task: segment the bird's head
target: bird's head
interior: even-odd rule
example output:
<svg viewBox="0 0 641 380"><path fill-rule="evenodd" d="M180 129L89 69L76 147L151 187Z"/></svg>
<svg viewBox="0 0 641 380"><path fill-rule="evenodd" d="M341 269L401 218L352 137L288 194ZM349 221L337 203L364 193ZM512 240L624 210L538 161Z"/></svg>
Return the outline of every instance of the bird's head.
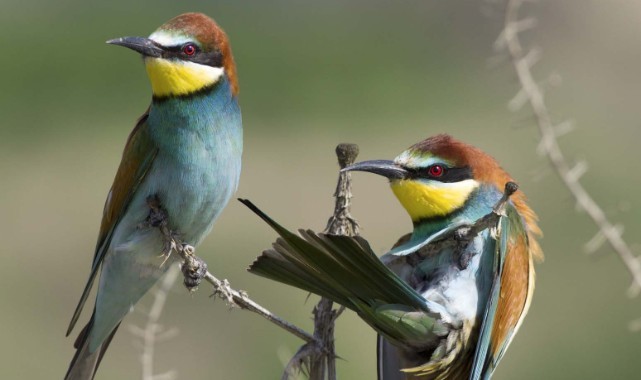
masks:
<svg viewBox="0 0 641 380"><path fill-rule="evenodd" d="M185 13L174 18L162 25L147 38L141 37L124 37L110 40L106 43L127 47L142 54L151 83L154 98L164 98L178 96L185 96L209 88L215 84L225 75L230 83L232 94L236 95L238 91L236 68L228 39L225 33L212 19L201 13Z"/></svg>
<svg viewBox="0 0 641 380"><path fill-rule="evenodd" d="M343 170L350 171L366 171L381 175L389 179L393 191L414 222L446 217L462 208L481 184L493 184L500 191L511 178L498 164L494 159L480 150L446 135L442 134L429 138L414 145L396 157L393 161L379 160L359 162Z"/></svg>

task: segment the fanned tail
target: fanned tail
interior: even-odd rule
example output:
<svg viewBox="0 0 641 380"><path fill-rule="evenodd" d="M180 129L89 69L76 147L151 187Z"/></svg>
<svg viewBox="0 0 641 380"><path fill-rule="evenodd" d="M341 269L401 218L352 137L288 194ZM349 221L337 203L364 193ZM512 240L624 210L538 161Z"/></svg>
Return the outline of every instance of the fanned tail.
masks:
<svg viewBox="0 0 641 380"><path fill-rule="evenodd" d="M419 309L425 309L423 298L385 266L372 251L367 241L363 238L323 234L318 234L311 230L299 230L299 237L278 224L249 201L243 199L239 200L252 210L273 228L280 236L269 250L264 251L249 268L250 272L324 296L358 312L362 303L377 300L383 303L401 303Z"/></svg>
<svg viewBox="0 0 641 380"><path fill-rule="evenodd" d="M441 323L438 313L430 311L423 297L382 263L371 249L366 240L360 237L339 236L319 233L309 230L299 230L299 236L287 230L264 213L248 200L239 200L258 215L280 235L271 249L265 250L248 269L252 273L326 297L357 312L361 318L381 334L397 345L410 348L424 347L433 344L438 338L447 334L448 327Z"/></svg>

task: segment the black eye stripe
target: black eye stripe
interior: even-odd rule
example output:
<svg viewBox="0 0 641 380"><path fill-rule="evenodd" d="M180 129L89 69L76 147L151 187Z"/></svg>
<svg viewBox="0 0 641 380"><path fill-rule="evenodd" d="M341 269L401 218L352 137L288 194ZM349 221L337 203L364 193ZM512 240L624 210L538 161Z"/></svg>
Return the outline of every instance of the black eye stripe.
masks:
<svg viewBox="0 0 641 380"><path fill-rule="evenodd" d="M405 168L410 174L411 179L423 178L441 182L449 183L458 182L469 179L473 179L472 171L469 166L461 167L448 167L441 164L437 164L443 168L444 172L440 177L433 177L428 174L428 169Z"/></svg>
<svg viewBox="0 0 641 380"><path fill-rule="evenodd" d="M215 51L205 52L200 49L197 45L192 43L196 50L194 54L190 56L184 55L183 49L186 44L170 46L162 46L163 54L160 56L165 59L178 59L197 63L214 67L223 67L223 57L221 52L216 50Z"/></svg>

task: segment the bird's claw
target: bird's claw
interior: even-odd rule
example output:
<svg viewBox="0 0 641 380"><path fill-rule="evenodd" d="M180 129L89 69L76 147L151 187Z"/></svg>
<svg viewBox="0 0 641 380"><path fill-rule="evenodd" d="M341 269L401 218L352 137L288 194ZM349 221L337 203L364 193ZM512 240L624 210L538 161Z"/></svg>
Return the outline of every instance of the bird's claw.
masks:
<svg viewBox="0 0 641 380"><path fill-rule="evenodd" d="M192 246L188 244L183 244L182 247L182 251L186 254L190 256L193 256L195 251L195 248Z"/></svg>
<svg viewBox="0 0 641 380"><path fill-rule="evenodd" d="M163 235L164 242L163 245L163 249L159 257L164 257L164 259L160 265L160 267L163 267L170 257L173 251L179 252L178 251L183 249L184 245L179 241L178 235L168 230L161 227L161 232ZM192 250L193 254L193 247L189 246Z"/></svg>
<svg viewBox="0 0 641 380"><path fill-rule="evenodd" d="M183 242L179 233L172 231L168 225L168 214L162 207L161 203L157 195L150 195L146 200L149 210L149 214L143 223L141 223L141 227L151 227L158 228L162 236L163 242L163 247L160 256L165 258L160 265L162 268L169 259L174 251L178 253L183 260L181 270L184 276L184 284L189 291L195 291L207 273L207 264L201 259L195 255L195 248L192 246Z"/></svg>

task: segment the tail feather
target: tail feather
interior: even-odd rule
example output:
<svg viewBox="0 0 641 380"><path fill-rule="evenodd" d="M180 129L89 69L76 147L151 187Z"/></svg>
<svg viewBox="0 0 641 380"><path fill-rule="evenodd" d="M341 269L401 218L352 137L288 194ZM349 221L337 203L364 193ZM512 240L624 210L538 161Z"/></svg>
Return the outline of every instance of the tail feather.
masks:
<svg viewBox="0 0 641 380"><path fill-rule="evenodd" d="M362 319L382 335L397 345L408 348L421 349L434 345L448 332L448 327L441 320L439 313L429 309L423 297L382 263L363 238L322 234L318 234L310 230L299 230L300 237L290 232L269 217L247 200L240 200L272 227L280 236L270 249L266 250L249 268L249 272L277 281L326 297L357 312Z"/></svg>
<svg viewBox="0 0 641 380"><path fill-rule="evenodd" d="M322 234L318 234L310 230L299 230L300 236L294 234L278 224L249 201L241 199L241 201L272 227L281 237L274 243L272 249L266 250L249 268L250 272L327 297L357 312L363 303L371 304L375 299L376 306L383 304L403 304L419 310L427 310L424 300L413 288L403 281L381 262L364 238Z"/></svg>
<svg viewBox="0 0 641 380"><path fill-rule="evenodd" d="M118 324L105 341L100 345L98 349L93 352L89 352L89 338L94 321L93 315L90 320L80 333L77 338L74 344L74 348L76 348L76 352L70 364L64 380L90 380L94 379L97 370L103 358L105 353L119 326Z"/></svg>

